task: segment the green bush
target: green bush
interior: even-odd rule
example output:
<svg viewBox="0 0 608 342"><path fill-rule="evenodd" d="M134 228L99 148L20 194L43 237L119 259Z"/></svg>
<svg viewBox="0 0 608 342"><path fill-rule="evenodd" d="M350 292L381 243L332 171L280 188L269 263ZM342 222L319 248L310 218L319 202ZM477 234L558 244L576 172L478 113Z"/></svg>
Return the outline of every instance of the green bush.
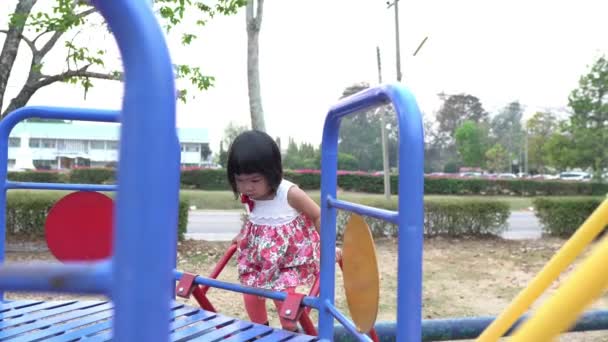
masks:
<svg viewBox="0 0 608 342"><path fill-rule="evenodd" d="M507 227L507 223L510 213L510 208L508 202L496 201L491 201L475 199L469 199L465 200L433 200L425 201L425 235L430 236L444 235L453 236L479 236L494 235L499 236Z"/></svg>
<svg viewBox="0 0 608 342"><path fill-rule="evenodd" d="M225 170L219 169L196 169L192 170L185 170L181 172L181 183L182 187L187 188L207 190L229 190L230 188L227 179Z"/></svg>
<svg viewBox="0 0 608 342"><path fill-rule="evenodd" d="M499 236L507 227L507 221L510 214L509 204L501 201L488 201L472 199L460 200L425 200L424 207L424 235L430 237L443 235L453 237L474 236L478 237L492 235ZM366 217L367 222L374 237L396 237L398 233L397 226L382 220ZM338 235L341 236L347 221L350 216L349 212L338 211L337 223ZM373 205L382 209L395 210L393 206L384 207L380 205Z"/></svg>
<svg viewBox="0 0 608 342"><path fill-rule="evenodd" d="M70 178L69 176L70 183L85 184L115 184L115 170L110 168L80 168L78 169L74 169L70 171Z"/></svg>
<svg viewBox="0 0 608 342"><path fill-rule="evenodd" d="M33 182L56 183L66 183L68 179L69 175L67 173L63 173L56 171L24 171L22 172L8 172L7 178L11 181L22 182Z"/></svg>
<svg viewBox="0 0 608 342"><path fill-rule="evenodd" d="M6 234L9 239L13 238L18 239L44 239L45 235L44 226L48 213L54 204L61 198L66 195L66 192L58 192L46 193L31 191L20 191L18 192L9 192L7 197L6 218ZM187 200L180 200L179 207L179 218L177 227L178 238L180 241L184 240L188 222L189 204Z"/></svg>
<svg viewBox="0 0 608 342"><path fill-rule="evenodd" d="M536 215L543 227L543 233L553 236L567 238L571 236L584 222L602 202L604 198L545 198L541 197L535 199L533 203L536 211Z"/></svg>
<svg viewBox="0 0 608 342"><path fill-rule="evenodd" d="M47 215L51 208L57 200L62 197L62 193L47 193L43 196L35 196L33 191L25 192L9 192L7 196L6 215L6 234L8 238L31 239L39 239L45 237L44 228Z"/></svg>
<svg viewBox="0 0 608 342"><path fill-rule="evenodd" d="M179 241L183 241L185 239L185 235L187 231L187 227L189 214L189 202L186 200L180 200L179 204L178 215L178 239Z"/></svg>

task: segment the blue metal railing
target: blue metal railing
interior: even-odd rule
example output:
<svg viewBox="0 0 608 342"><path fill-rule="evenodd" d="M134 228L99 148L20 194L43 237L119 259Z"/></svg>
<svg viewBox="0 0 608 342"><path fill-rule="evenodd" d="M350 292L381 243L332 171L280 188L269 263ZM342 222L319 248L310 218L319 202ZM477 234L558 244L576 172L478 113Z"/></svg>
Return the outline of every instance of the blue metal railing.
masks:
<svg viewBox="0 0 608 342"><path fill-rule="evenodd" d="M335 256L333 252L336 242L336 208L344 209L399 224L398 251L397 326L396 341L421 341L421 314L423 225L424 141L421 115L413 95L403 85L393 84L371 88L344 99L330 109L325 122L322 144L321 205L321 263L320 298L327 306L319 312L319 337L330 340L334 333L333 316L339 317L339 321L344 322L345 318L333 308L334 303L335 273ZM336 199L338 136L341 118L355 112L372 108L388 102L392 103L397 114L399 133L399 200L397 212L382 210L342 201Z"/></svg>
<svg viewBox="0 0 608 342"><path fill-rule="evenodd" d="M3 266L0 270L0 285L3 289L90 292L107 294L113 299L115 316L113 338L119 341L168 341L170 314L170 302L173 292L173 269L177 245L175 230L179 192L179 144L175 127L175 89L173 68L163 33L147 1L141 0L94 1L93 3L105 19L116 39L124 65L124 98L121 112L69 108L27 107L11 113L0 124L0 160L8 160L8 135L16 123L29 117L95 121L120 121L121 129L117 188L114 243L113 260L83 264L24 266ZM8 182L6 168L0 168L0 179L5 183L0 195L0 205L5 209L7 189L115 190L113 186ZM1 233L0 252L4 258L5 231ZM0 224L5 228L5 210L0 210ZM136 286L145 280L146 286Z"/></svg>
<svg viewBox="0 0 608 342"><path fill-rule="evenodd" d="M119 111L80 109L60 107L47 107L31 106L18 109L6 116L0 123L0 161L4 161L5 164L8 159L8 146L9 136L12 130L19 122L32 118L54 119L77 120L83 120L101 122L118 122L119 118ZM6 206L7 190L12 189L44 189L67 190L85 190L96 191L100 188L108 188L113 186L48 183L14 182L7 180L7 167L0 167L0 179L3 183L3 187L0 191L0 263L4 262L5 254L6 222ZM8 288L17 286L21 280L16 280L0 279L4 286L0 286L0 300L4 300L4 289L11 284ZM46 283L40 279L37 286L42 286ZM31 276L40 277L40 273L34 272ZM91 272L90 267L87 267L84 273ZM79 278L75 277L71 277L70 283ZM8 269L5 269L3 274L7 276ZM80 273L74 269L71 274Z"/></svg>

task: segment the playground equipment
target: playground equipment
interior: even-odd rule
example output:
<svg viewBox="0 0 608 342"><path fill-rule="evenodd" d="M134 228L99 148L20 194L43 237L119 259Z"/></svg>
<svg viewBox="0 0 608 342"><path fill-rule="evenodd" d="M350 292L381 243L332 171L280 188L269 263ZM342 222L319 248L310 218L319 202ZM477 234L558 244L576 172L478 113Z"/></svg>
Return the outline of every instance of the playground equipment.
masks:
<svg viewBox="0 0 608 342"><path fill-rule="evenodd" d="M184 272L175 271L177 206L179 193L179 144L175 129L175 91L172 66L162 33L146 0L103 1L93 1L114 34L123 58L125 83L122 111L89 110L69 108L27 107L14 111L0 123L0 160L7 160L9 132L18 122L31 117L97 121L121 123L120 161L117 173L117 186L100 185L12 182L7 180L6 167L0 169L4 190L0 194L0 205L6 205L6 191L12 189L38 189L77 190L76 200L86 198L94 191L117 191L112 234L106 234L102 248L94 253L85 249L57 247L66 237L76 241L71 235L49 237L49 245L64 264L4 265L0 268L0 290L66 292L104 295L111 301L5 301L0 304L2 315L0 338L15 338L22 341L50 340L54 341L91 340L142 341L194 340L267 341L328 341L334 338L334 320L338 320L351 335L362 341L369 341L370 337L360 331L372 327L377 308L369 313L353 307L357 299L348 299L357 317L355 325L334 306L336 210L341 209L364 215L387 219L404 227L399 243L403 259L399 266L400 274L407 274L408 281L399 283L399 300L398 321L404 328L397 331L398 339L419 339L422 238L422 128L419 111L412 96L402 86L388 86L372 89L344 100L331 109L327 117L323 140L322 232L320 290L319 297L266 291L199 276L184 280ZM400 184L401 196L399 214L336 200L337 137L340 119L344 116L391 100L398 113L402 138L402 160L407 156L413 160L400 174L409 182ZM295 321L303 305L319 311L318 336L303 335L235 319L199 308L192 308L174 301L174 290L171 284L174 280L262 296L284 302L281 313ZM54 235L62 224L70 225L69 235L74 233L74 221L67 222L61 201L51 214L46 229ZM350 275L355 284L362 285L361 277ZM0 224L5 225L5 212L0 212ZM82 229L87 230L87 217L82 218ZM2 233L2 259L5 240Z"/></svg>
<svg viewBox="0 0 608 342"><path fill-rule="evenodd" d="M351 269L359 272L353 275L357 276L364 274L363 279L359 280L346 278L345 283L352 287L359 286L363 288L368 292L367 296L361 297L351 306L364 305L363 300L368 299L370 307L378 304L379 288L379 276L369 276L369 273L378 274L376 262L374 254L371 258L363 258L363 261L352 260L348 264ZM183 298L190 298L191 295L204 310L212 312L218 312L206 295L210 286L199 286L192 281L199 275L184 272L177 286L177 295ZM364 248L362 241L367 244L368 249L373 249L373 240L369 231L369 227L357 216L352 217L357 221L344 231L354 236L350 243L346 243L346 251ZM299 308L296 317L301 328L304 333L315 337L318 333L317 329L309 315L311 310L310 307ZM208 277L212 279L216 279L236 252L237 248L236 244L231 244L220 259ZM308 297L317 297L319 294L319 277L316 278L308 293ZM380 341L373 326L369 326L364 328L358 327L360 331L367 331L371 339L375 342ZM364 310L364 314L373 315L373 317L368 317L370 321L375 321L375 310ZM365 234L366 231L369 235L357 240L359 234ZM360 284L361 280L366 283L371 282L375 284ZM340 260L338 263L343 270L343 264ZM363 274L362 269L371 271ZM368 298L376 296L375 301ZM358 308L355 315L362 310ZM370 265L361 265L361 262L365 263Z"/></svg>
<svg viewBox="0 0 608 342"><path fill-rule="evenodd" d="M80 191L59 202L48 219L49 246L64 265L3 265L0 269L0 296L4 299L3 291L42 291L104 294L110 301L67 301L5 300L0 305L0 339L68 341L85 339L95 341L185 341L189 340L210 341L326 341L352 338L369 342L370 337L362 333L373 325L381 340L413 341L476 338L485 341L495 341L502 335L516 330L513 341L545 341L567 329L582 309L607 286L605 272L597 271L608 256L608 240L604 239L597 250L538 313L524 324L520 316L557 275L606 224L606 203L597 211L539 275L514 303L514 307L497 319L476 317L463 319L421 320L423 216L423 137L421 116L413 96L402 85L385 85L369 89L344 99L329 110L323 130L321 196L322 220L320 293L316 296L265 291L217 280L215 272L209 277L194 276L175 270L177 209L179 186L179 144L175 130L175 91L173 70L162 33L146 0L93 1L115 35L123 58L125 74L125 95L121 111L41 107L26 107L13 112L0 122L0 160L8 160L8 134L18 122L31 117L114 122L121 122L120 158L117 186L8 182L6 165L0 168L0 181L4 182L4 191L0 191L0 206L6 206L6 191L12 189L51 189ZM367 309L358 306L363 302L349 296L348 300L353 322L334 306L335 274L336 213L338 209L391 222L399 226L397 322L374 324L377 308ZM338 130L341 117L388 102L392 103L397 114L400 135L399 148L399 202L397 211L381 210L339 200L336 196ZM319 311L318 336L293 333L228 317L216 312L210 302L198 301L202 308L189 307L174 300L176 279L178 296L200 291L202 298L209 287L257 295L285 302L280 312L294 321L311 307ZM345 272L347 293L362 292L358 285L372 290L364 300L377 306L373 243L365 238L366 231L353 221L356 229L348 232L344 250ZM65 213L76 200L81 205L93 197L109 203L94 192L116 190L116 205L69 220ZM608 329L608 311L594 311L583 314L572 330ZM74 246L65 248L66 238L87 245L86 234L75 238L80 223L83 231L97 232L101 243L91 250ZM111 234L107 234L108 221L97 227L89 225L88 219L97 215L114 217ZM364 267L373 274L360 273L352 272L348 267ZM4 261L4 234L0 234L0 259ZM0 209L0 228L5 229L5 211ZM358 246L367 258L353 259ZM493 322L486 335L478 336ZM335 319L344 327L334 326ZM69 227L68 234L59 227Z"/></svg>

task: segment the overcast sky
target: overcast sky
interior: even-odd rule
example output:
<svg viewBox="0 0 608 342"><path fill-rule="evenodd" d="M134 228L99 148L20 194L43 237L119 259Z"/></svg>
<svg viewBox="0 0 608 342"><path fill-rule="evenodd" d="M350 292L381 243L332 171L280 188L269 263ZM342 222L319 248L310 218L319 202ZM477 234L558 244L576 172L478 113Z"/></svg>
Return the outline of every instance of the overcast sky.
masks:
<svg viewBox="0 0 608 342"><path fill-rule="evenodd" d="M491 114L513 100L518 100L526 107L527 115L539 109L565 108L569 92L576 87L579 78L597 57L608 52L608 43L605 16L608 11L608 0L559 1L401 0L399 4L403 82L413 91L423 112L432 116L439 106L438 93L469 93L479 98ZM316 143L320 142L323 121L329 106L336 101L344 88L356 82L377 83L376 46L381 47L384 81L396 80L395 59L394 12L382 0L266 0L260 43L260 61L261 83L267 130L271 135ZM178 106L178 126L209 128L212 151L217 152L223 130L230 121L249 125L246 68L246 35L243 9L236 16L215 18L203 29L195 28L200 38L190 47L180 47L178 35L170 35L169 40L174 62L200 66L206 74L216 76L216 87ZM116 108L120 106L121 86L110 82L98 82L85 99L79 87L58 84L45 88L34 96L30 104ZM17 72L11 77L9 97L20 87L29 58L26 52L19 55ZM111 37L82 33L94 45L113 46ZM2 27L6 27L6 18L16 1L1 1ZM65 59L60 50L46 67L61 67ZM411 55L426 35L428 40L416 57Z"/></svg>

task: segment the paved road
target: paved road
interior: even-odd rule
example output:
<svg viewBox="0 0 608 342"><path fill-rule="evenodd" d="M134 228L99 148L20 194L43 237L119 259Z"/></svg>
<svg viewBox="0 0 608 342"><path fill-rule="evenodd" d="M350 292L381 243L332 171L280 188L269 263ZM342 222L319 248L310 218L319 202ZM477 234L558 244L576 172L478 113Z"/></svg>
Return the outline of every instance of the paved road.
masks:
<svg viewBox="0 0 608 342"><path fill-rule="evenodd" d="M186 238L222 241L226 241L232 239L238 232L241 226L240 215L241 211L190 211L188 227ZM503 235L504 238L511 239L533 239L541 237L540 225L533 212L525 211L512 212L509 221L509 228Z"/></svg>
<svg viewBox="0 0 608 342"><path fill-rule="evenodd" d="M241 226L241 211L202 211L190 211L189 216L189 220L187 229L186 238L201 239L211 241L228 241L235 237L239 231Z"/></svg>
<svg viewBox="0 0 608 342"><path fill-rule="evenodd" d="M536 239L541 237L541 225L534 213L530 211L518 211L512 212L508 221L509 227L505 233L502 236L507 239Z"/></svg>

